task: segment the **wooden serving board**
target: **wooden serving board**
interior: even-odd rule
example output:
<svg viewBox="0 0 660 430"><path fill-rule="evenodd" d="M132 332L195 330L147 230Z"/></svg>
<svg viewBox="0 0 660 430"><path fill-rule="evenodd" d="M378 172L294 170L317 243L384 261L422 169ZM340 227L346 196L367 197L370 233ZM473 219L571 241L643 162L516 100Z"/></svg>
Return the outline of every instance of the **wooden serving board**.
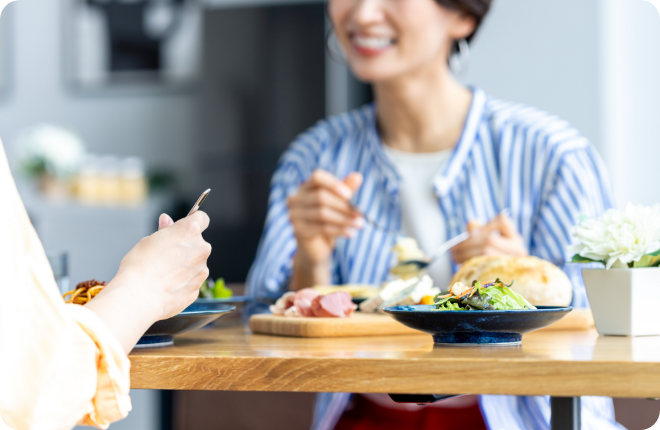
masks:
<svg viewBox="0 0 660 430"><path fill-rule="evenodd" d="M350 318L285 317L266 314L255 315L250 318L249 325L251 330L256 333L297 337L312 337L316 338L333 337L400 335L420 334L422 332L406 327L384 314L355 312ZM593 317L589 309L576 309L554 324L541 330L587 330L594 327Z"/></svg>
<svg viewBox="0 0 660 430"><path fill-rule="evenodd" d="M256 333L280 335L298 337L337 337L420 334L420 332L402 325L388 316L383 314L355 312L351 317L345 318L288 317L266 314L254 315L250 318L249 325L251 330Z"/></svg>
<svg viewBox="0 0 660 430"><path fill-rule="evenodd" d="M592 312L588 309L574 309L563 318L551 325L541 330L585 330L594 329L595 325Z"/></svg>

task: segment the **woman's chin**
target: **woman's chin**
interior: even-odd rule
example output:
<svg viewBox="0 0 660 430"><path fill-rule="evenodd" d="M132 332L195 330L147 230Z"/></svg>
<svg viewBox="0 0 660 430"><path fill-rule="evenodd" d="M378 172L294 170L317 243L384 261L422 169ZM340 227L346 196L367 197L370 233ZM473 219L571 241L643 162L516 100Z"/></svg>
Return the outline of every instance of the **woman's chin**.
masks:
<svg viewBox="0 0 660 430"><path fill-rule="evenodd" d="M374 83L385 82L395 78L400 73L395 73L393 67L382 65L367 65L350 63L350 67L352 72L357 79L363 82Z"/></svg>

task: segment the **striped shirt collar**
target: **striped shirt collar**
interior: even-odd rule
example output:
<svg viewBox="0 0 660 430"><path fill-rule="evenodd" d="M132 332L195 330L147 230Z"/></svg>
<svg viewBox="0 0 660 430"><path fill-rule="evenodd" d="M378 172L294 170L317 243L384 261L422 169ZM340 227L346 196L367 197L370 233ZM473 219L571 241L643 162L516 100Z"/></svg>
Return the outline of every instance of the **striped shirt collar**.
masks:
<svg viewBox="0 0 660 430"><path fill-rule="evenodd" d="M462 170L477 137L480 123L483 117L487 100L486 94L479 88L471 88L473 95L461 135L449 161L443 171L438 173L434 181L437 192L441 195L446 194L451 188L453 182ZM367 112L367 120L368 126L364 130L364 140L376 160L377 164L386 180L386 188L391 195L397 193L401 179L395 168L387 156L383 147L383 142L377 126L377 107L372 103Z"/></svg>

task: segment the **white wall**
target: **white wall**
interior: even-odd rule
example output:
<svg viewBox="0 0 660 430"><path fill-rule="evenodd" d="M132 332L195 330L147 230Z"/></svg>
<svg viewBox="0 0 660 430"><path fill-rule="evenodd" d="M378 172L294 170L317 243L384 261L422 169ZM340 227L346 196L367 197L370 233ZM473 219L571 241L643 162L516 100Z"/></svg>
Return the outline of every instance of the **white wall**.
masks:
<svg viewBox="0 0 660 430"><path fill-rule="evenodd" d="M599 7L601 0L494 0L491 11L472 44L470 66L464 81L481 87L492 96L506 100L520 102L537 107L567 119L599 148L601 141L600 125L599 46Z"/></svg>
<svg viewBox="0 0 660 430"><path fill-rule="evenodd" d="M90 151L123 155L137 155L144 158L148 164L172 166L182 173L190 169L191 157L186 149L194 137L194 94L181 93L153 95L103 96L86 96L73 92L66 87L62 71L62 0L21 0L9 5L2 14L2 25L10 25L9 36L11 43L11 89L7 94L0 94L0 136L8 144L15 133L23 127L45 121L65 125L78 132L86 142Z"/></svg>
<svg viewBox="0 0 660 430"><path fill-rule="evenodd" d="M616 196L620 205L630 202L645 204L654 204L660 202L660 188L656 187L658 164L660 160L660 17L652 4L639 0L601 0L603 5L601 34L602 64L603 77L601 91L604 95L602 130L606 151L605 156L611 172Z"/></svg>

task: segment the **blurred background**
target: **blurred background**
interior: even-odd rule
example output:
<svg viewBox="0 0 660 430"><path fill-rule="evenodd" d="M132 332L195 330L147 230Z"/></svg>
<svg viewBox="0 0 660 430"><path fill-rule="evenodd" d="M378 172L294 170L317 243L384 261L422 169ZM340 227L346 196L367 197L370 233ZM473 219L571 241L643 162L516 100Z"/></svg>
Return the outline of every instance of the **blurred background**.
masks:
<svg viewBox="0 0 660 430"><path fill-rule="evenodd" d="M335 61L324 48L327 25L324 1L302 0L21 0L6 7L0 20L0 132L25 204L55 267L60 264L62 289L87 279L111 280L122 257L137 241L155 230L159 213L169 212L175 219L184 216L201 191L209 187L214 190L204 207L213 221L204 237L215 246L209 264L212 277L222 277L229 283L243 283L254 256L266 211L269 180L281 153L296 135L327 115L341 112L371 101L371 88L356 81L341 61ZM494 97L531 104L567 119L594 143L610 169L617 201L650 204L660 201L660 191L654 191L655 161L660 159L660 80L660 17L651 4L639 0L494 0L493 10L472 45L469 70L461 79L483 88ZM134 391L132 415L110 429L260 428L248 405L276 414L296 408L301 414L287 428L308 428L312 396L304 394L208 393L171 394L152 391ZM621 399L617 401L617 418L632 430L646 428L655 422L660 405L650 401ZM213 415L215 405L229 405L233 415ZM193 416L204 416L206 410L212 417L193 424Z"/></svg>

